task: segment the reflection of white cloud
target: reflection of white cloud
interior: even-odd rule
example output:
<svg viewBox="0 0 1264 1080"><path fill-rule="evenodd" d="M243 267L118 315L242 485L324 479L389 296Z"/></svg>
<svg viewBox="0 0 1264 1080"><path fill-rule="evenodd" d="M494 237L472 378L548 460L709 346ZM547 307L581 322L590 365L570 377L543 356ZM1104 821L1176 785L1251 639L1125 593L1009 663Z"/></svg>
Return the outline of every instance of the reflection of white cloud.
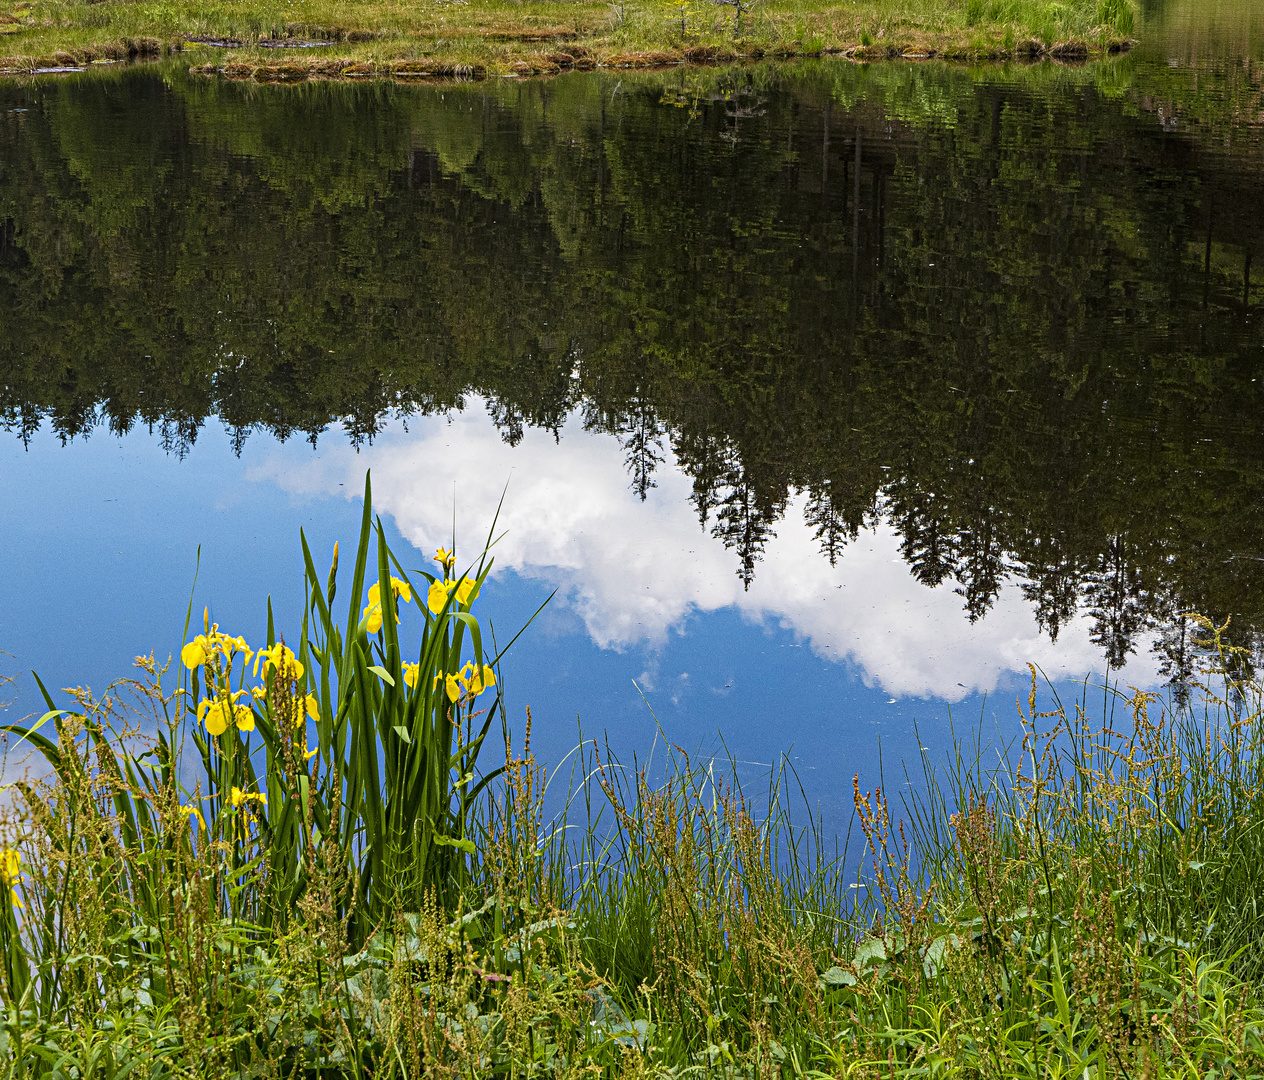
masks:
<svg viewBox="0 0 1264 1080"><path fill-rule="evenodd" d="M451 418L414 421L411 435L393 431L366 451L332 446L322 457L297 468L278 459L251 475L274 480L293 493L357 492L365 466L372 468L375 505L393 517L403 535L428 553L451 540L453 499L456 503L458 555L478 552L507 481L508 488L497 529L505 534L495 549L497 567L549 582L582 619L589 635L600 647L659 646L693 614L734 606L752 621L773 621L801 636L820 657L855 662L867 683L893 694L960 699L970 692L992 690L1000 676L1036 662L1050 678L1079 677L1102 666L1100 650L1091 643L1085 618L1065 627L1056 644L1040 633L1017 585L1006 586L985 618L971 625L951 588L928 589L915 580L899 555L899 536L883 524L849 546L834 568L820 554L795 499L766 549L749 592L743 592L731 553L701 528L690 504L691 481L674 463L659 468L656 487L643 504L630 492L619 446L609 437L586 432L577 420L566 424L559 444L546 432L529 431L516 449L506 445L484 413L476 408ZM1120 674L1122 682L1149 686L1158 680L1147 655Z"/></svg>

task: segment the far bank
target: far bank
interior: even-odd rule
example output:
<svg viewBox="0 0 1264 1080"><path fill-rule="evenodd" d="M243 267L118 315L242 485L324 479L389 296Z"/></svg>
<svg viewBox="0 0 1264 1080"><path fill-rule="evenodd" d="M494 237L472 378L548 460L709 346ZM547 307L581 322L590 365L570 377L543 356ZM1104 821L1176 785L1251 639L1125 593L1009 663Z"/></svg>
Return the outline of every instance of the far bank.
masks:
<svg viewBox="0 0 1264 1080"><path fill-rule="evenodd" d="M319 77L510 77L598 67L623 68L829 54L862 60L942 58L969 61L1052 57L1074 63L1125 50L1132 44L1134 10L1130 0L1074 0L1068 3L1042 3L1037 0L871 0L839 3L808 0L671 0L636 4L629 0L517 3L507 0L446 0L412 4L310 0L296 2L82 3L75 0L36 0L0 10L0 75L37 74L179 54L206 74L285 81Z"/></svg>

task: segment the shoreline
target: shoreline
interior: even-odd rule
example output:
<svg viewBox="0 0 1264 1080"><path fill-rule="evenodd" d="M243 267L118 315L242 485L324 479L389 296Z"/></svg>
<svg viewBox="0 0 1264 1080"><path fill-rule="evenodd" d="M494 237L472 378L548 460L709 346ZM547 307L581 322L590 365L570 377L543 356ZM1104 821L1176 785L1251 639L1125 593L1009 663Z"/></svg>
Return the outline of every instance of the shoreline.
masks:
<svg viewBox="0 0 1264 1080"><path fill-rule="evenodd" d="M523 54L506 65L471 63L443 54L414 58L360 60L350 56L291 56L282 61L255 55L264 50L320 48L311 44L242 46L243 58L235 49L220 63L191 64L188 73L262 82L347 81L387 78L410 82L433 79L478 80L493 78L541 77L576 71L709 67L744 62L832 58L861 63L937 60L963 64L1016 62L1029 65L1048 60L1074 67L1128 53L1136 42L1130 39L1111 40L1103 48L1073 39L1046 47L1033 40L1014 50L912 50L855 43L850 46L800 50L791 45L766 49L756 46L744 52L721 46L691 46L681 49L614 51L594 56L594 50L559 39L554 49ZM194 51L186 44L155 45L126 42L114 47L106 46L44 56L0 56L0 79L86 73L103 68L173 60ZM233 48L216 43L211 48Z"/></svg>
<svg viewBox="0 0 1264 1080"><path fill-rule="evenodd" d="M562 45L552 52L529 55L512 63L507 73L481 65L466 65L441 57L360 62L347 58L291 60L284 63L254 64L242 61L218 64L191 65L190 74L269 82L298 82L312 79L350 81L387 78L409 82L433 79L479 80L490 78L544 77L574 71L643 69L656 70L679 66L708 67L747 61L812 59L830 57L864 63L901 60L915 62L935 59L967 63L1039 62L1048 59L1075 65L1129 51L1132 42L1119 43L1107 50L1089 50L1084 42L1065 42L1047 50L964 56L931 52L901 52L893 47L882 50L861 45L808 52L789 49L768 51L758 48L745 53L719 48L692 47L677 51L653 50L617 53L598 59L587 48Z"/></svg>

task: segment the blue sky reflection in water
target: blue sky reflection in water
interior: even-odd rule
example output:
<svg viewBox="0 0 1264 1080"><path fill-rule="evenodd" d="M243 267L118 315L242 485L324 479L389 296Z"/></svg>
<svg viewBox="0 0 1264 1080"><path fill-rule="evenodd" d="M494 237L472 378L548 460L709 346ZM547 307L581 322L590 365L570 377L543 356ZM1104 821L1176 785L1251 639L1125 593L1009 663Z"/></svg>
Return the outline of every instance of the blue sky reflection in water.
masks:
<svg viewBox="0 0 1264 1080"><path fill-rule="evenodd" d="M1012 732L1028 660L1062 683L1101 672L1107 654L1128 659L1116 679L1150 687L1191 659L1179 613L1234 614L1239 640L1264 657L1264 458L1259 188L1264 107L1256 61L1155 51L1080 68L814 63L584 76L439 88L324 84L266 91L165 69L0 88L0 348L1 644L10 670L100 689L141 652L175 653L199 543L204 554L197 596L223 625L259 641L267 593L294 634L300 607L300 525L320 558L355 535L366 467L391 536L423 561L449 540L455 506L462 552L479 544L507 484L498 577L482 609L508 635L556 588L557 599L510 656L504 673L514 717L533 707L536 751L553 762L574 745L577 719L626 753L653 745L655 713L669 740L709 755L724 741L748 778L791 747L813 800L845 813L854 771L875 784L879 736L892 763L915 752L914 721L934 754L946 749L949 707L961 727ZM29 678L20 678L15 715L39 708Z"/></svg>
<svg viewBox="0 0 1264 1080"><path fill-rule="evenodd" d="M97 436L64 446L45 432L25 452L17 441L0 443L0 495L10 507L34 506L56 491L40 514L6 516L0 526L3 550L25 553L0 576L0 636L11 655L4 668L19 674L14 715L39 709L31 667L52 687L87 685L99 692L141 653L174 654L201 544L196 607L253 643L263 639L265 597L271 593L279 627L296 628L302 602L298 529L323 559L336 541L354 544L365 468L373 469L376 505L409 566L420 565L451 536L455 500L458 552L474 555L505 491L496 575L478 612L505 641L556 588L557 597L508 655L504 675L513 716L534 713L534 748L543 761L558 761L577 743L578 723L628 757L652 748L658 723L669 740L703 756L732 754L748 783L788 750L812 802L840 827L846 818L854 772L870 787L878 780L880 739L890 781L900 782L898 762L916 757L915 722L934 754L947 748L949 707L958 729L1017 732L1013 699L1025 691L1028 660L1061 685L1102 669L1086 618L1074 621L1053 644L1038 629L1017 585L1007 586L986 618L970 624L952 588L927 589L912 578L893 533L879 525L850 545L834 567L820 556L800 512L791 505L748 591L742 587L731 552L700 526L687 500L689 479L669 462L643 504L629 488L619 443L571 421L556 444L550 432L530 432L515 449L505 444L478 401L463 413L397 424L359 453L334 431L316 447L254 438L236 458L226 436L211 427L182 461L143 432ZM1146 687L1159 679L1145 649L1116 679Z"/></svg>

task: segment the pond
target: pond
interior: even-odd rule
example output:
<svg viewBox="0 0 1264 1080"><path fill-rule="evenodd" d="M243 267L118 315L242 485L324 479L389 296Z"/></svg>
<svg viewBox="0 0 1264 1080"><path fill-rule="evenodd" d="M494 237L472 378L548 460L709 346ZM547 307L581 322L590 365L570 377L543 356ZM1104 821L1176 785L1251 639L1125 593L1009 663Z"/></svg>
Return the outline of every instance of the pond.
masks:
<svg viewBox="0 0 1264 1080"><path fill-rule="evenodd" d="M300 527L319 556L354 541L366 469L388 533L417 567L453 537L471 555L499 513L496 577L482 608L503 642L555 595L505 660L504 683L516 724L531 707L536 754L556 763L584 732L643 757L662 738L705 756L730 754L751 779L786 752L828 823L844 823L855 772L867 786L951 745L952 731L1013 738L1032 662L1057 689L1101 696L1102 681L1161 690L1197 661L1184 612L1231 618L1233 639L1258 653L1264 622L1264 214L1264 20L1254 4L1149 7L1137 51L1099 64L978 67L832 60L428 86L315 84L261 88L156 67L0 86L0 537L0 640L16 718L41 708L29 668L51 685L104 687L140 653L176 653L187 602L255 642L270 594L282 628L302 611Z"/></svg>

